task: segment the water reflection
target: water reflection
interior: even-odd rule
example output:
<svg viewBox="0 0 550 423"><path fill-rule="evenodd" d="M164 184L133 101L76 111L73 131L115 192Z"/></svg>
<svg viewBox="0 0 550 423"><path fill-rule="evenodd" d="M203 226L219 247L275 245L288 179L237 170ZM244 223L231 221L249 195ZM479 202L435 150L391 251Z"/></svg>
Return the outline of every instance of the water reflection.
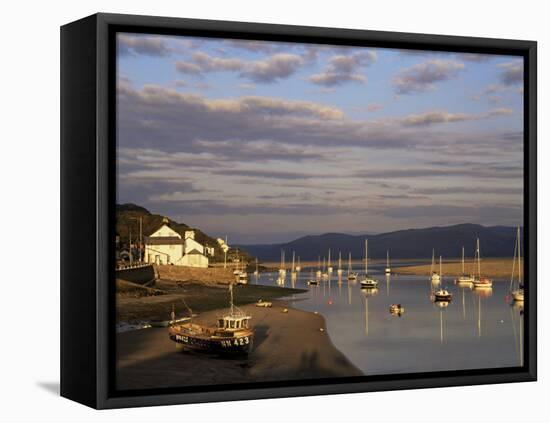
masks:
<svg viewBox="0 0 550 423"><path fill-rule="evenodd" d="M328 332L334 345L366 374L378 374L517 366L523 363L523 318L520 305L511 305L501 300L507 295L508 281L495 281L492 289L474 289L471 284L455 283L452 301L434 302L430 295L444 283L432 284L430 276L385 275L383 264L378 267L374 264L368 270L382 282L385 277L386 287L374 290L362 290L358 282L347 279L347 272L337 276L337 269L328 278L314 278L316 285L307 285L311 269L303 267L291 285L308 291L291 298L294 306L309 311L317 311L325 317ZM278 273L261 273L258 283L272 286L277 284ZM408 311L401 316L391 313L391 304ZM358 262L352 272L361 270L363 264ZM400 264L395 261L391 267L396 268Z"/></svg>

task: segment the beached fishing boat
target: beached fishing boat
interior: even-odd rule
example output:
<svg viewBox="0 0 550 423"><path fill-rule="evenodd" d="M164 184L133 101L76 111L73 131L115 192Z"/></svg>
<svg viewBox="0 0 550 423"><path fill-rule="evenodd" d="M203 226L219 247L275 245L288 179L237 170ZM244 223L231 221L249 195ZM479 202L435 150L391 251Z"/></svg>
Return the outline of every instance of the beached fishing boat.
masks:
<svg viewBox="0 0 550 423"><path fill-rule="evenodd" d="M491 288L492 286L492 280L486 277L482 277L481 274L481 266L480 249L480 245L479 238L477 238L476 243L476 254L478 273L477 277L474 278L473 284L475 288Z"/></svg>
<svg viewBox="0 0 550 423"><path fill-rule="evenodd" d="M520 228L518 225L517 230L516 243L515 248L514 255L512 272L510 286L510 293L514 301L520 302L524 302L524 286L522 277L521 266L521 241ZM517 280L514 279L516 263L516 257L517 259L518 276Z"/></svg>
<svg viewBox="0 0 550 423"><path fill-rule="evenodd" d="M441 288L434 292L434 299L437 303L439 301L450 302L452 299L452 294L446 289L442 287ZM440 255L439 264L439 273L441 283L443 281L442 270L442 258Z"/></svg>
<svg viewBox="0 0 550 423"><path fill-rule="evenodd" d="M351 252L349 253L348 264L348 268L347 277L348 281L356 281L357 279L357 273L352 272L352 259Z"/></svg>
<svg viewBox="0 0 550 423"><path fill-rule="evenodd" d="M191 321L180 324L174 324L169 327L169 336L171 340L179 344L183 345L184 349L196 351L220 354L247 354L252 350L254 335L253 331L249 326L249 322L252 317L233 305L233 284L229 284L230 298L230 308L229 312L220 316L217 320L217 326L208 326L195 323Z"/></svg>
<svg viewBox="0 0 550 423"><path fill-rule="evenodd" d="M467 275L465 272L465 260L464 245L462 248L462 271L461 276L460 276L456 279L456 283L459 284L472 284L474 281L474 276L472 275Z"/></svg>
<svg viewBox="0 0 550 423"><path fill-rule="evenodd" d="M435 270L435 249L432 250L432 255L431 274L431 279L432 283L439 283L440 281L440 276Z"/></svg>
<svg viewBox="0 0 550 423"><path fill-rule="evenodd" d="M360 281L361 287L368 288L376 288L378 285L378 281L372 277L368 274L368 241L366 238L365 243L365 277Z"/></svg>
<svg viewBox="0 0 550 423"><path fill-rule="evenodd" d="M390 260L389 257L389 250L387 250L387 258L386 263L385 274L389 275L390 274L391 274Z"/></svg>

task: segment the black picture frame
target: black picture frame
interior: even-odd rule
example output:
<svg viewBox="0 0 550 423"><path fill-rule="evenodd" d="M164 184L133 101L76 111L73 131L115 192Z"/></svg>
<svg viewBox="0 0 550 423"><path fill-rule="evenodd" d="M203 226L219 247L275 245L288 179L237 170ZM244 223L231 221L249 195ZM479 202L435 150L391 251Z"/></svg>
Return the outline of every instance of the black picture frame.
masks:
<svg viewBox="0 0 550 423"><path fill-rule="evenodd" d="M537 231L536 200L537 78L537 42L511 40L311 27L126 15L99 13L68 24L61 28L61 395L97 409L313 395L532 381L537 379L537 316L536 247ZM202 388L160 389L131 392L116 392L113 387L114 310L113 297L115 194L114 141L115 131L115 50L114 35L119 31L139 33L173 34L260 40L303 42L443 51L510 54L524 57L524 143L525 271L526 281L524 366L516 368L471 370L284 382L260 383Z"/></svg>

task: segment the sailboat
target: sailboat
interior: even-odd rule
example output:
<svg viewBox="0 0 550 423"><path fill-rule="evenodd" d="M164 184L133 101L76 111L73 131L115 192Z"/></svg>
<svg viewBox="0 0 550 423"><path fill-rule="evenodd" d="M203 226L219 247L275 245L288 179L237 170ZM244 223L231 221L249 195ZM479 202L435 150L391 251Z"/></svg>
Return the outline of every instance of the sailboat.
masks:
<svg viewBox="0 0 550 423"><path fill-rule="evenodd" d="M256 257L255 262L256 267L255 270L253 274L255 275L253 276L258 276L259 274L258 264L258 260Z"/></svg>
<svg viewBox="0 0 550 423"><path fill-rule="evenodd" d="M331 251L329 248L328 253L328 258L327 269L327 273L329 274L333 273L333 267L331 265Z"/></svg>
<svg viewBox="0 0 550 423"><path fill-rule="evenodd" d="M433 248L432 252L432 256L431 273L431 279L432 283L439 283L440 281L440 275L434 270L435 268L435 251Z"/></svg>
<svg viewBox="0 0 550 423"><path fill-rule="evenodd" d="M291 273L291 278L296 280L297 274L295 267L295 253L293 250L292 262Z"/></svg>
<svg viewBox="0 0 550 423"><path fill-rule="evenodd" d="M343 272L343 270L341 264L342 264L341 261L341 250L339 253L338 267L337 272L338 276L341 276Z"/></svg>
<svg viewBox="0 0 550 423"><path fill-rule="evenodd" d="M321 264L320 255L318 258L318 270L316 272L316 276L317 278L321 278L322 273L321 270Z"/></svg>
<svg viewBox="0 0 550 423"><path fill-rule="evenodd" d="M512 273L510 287L510 292L512 297L514 301L520 302L524 302L524 292L522 276L521 267L521 241L520 228L518 225L517 230L516 243L514 255ZM514 279L515 267L516 263L516 258L517 256L518 278L516 282Z"/></svg>
<svg viewBox="0 0 550 423"><path fill-rule="evenodd" d="M295 269L297 271L295 272L299 272L301 271L300 256L298 256L298 263Z"/></svg>
<svg viewBox="0 0 550 423"><path fill-rule="evenodd" d="M352 270L352 259L351 252L349 253L348 266L348 273L347 277L348 281L356 281L357 279L357 273L353 273Z"/></svg>
<svg viewBox="0 0 550 423"><path fill-rule="evenodd" d="M371 277L368 273L368 241L366 238L365 243L365 278L360 281L361 287L364 288L376 288L378 285L378 281Z"/></svg>
<svg viewBox="0 0 550 423"><path fill-rule="evenodd" d="M472 284L474 281L474 276L465 274L465 260L464 245L462 248L462 271L461 276L459 276L456 280L457 284Z"/></svg>
<svg viewBox="0 0 550 423"><path fill-rule="evenodd" d="M473 283L475 288L491 288L492 286L492 280L486 277L482 277L481 274L481 268L480 247L479 238L477 238L476 243L476 257L477 261L478 273L477 278L474 278L474 282Z"/></svg>
<svg viewBox="0 0 550 423"><path fill-rule="evenodd" d="M279 272L280 276L281 276L284 278L286 276L285 259L285 251L283 250L281 250L281 262Z"/></svg>
<svg viewBox="0 0 550 423"><path fill-rule="evenodd" d="M450 302L452 298L452 294L446 289L442 287L434 293L434 296L435 302L439 302L443 301L446 302ZM440 266L439 273L441 283L443 281L442 274L442 258L440 255L439 264L439 268Z"/></svg>
<svg viewBox="0 0 550 423"><path fill-rule="evenodd" d="M323 264L321 277L325 279L326 279L330 276L329 275L326 271L326 264L325 257L323 257Z"/></svg>
<svg viewBox="0 0 550 423"><path fill-rule="evenodd" d="M391 274L390 260L389 257L389 250L387 250L387 256L385 272L387 275Z"/></svg>

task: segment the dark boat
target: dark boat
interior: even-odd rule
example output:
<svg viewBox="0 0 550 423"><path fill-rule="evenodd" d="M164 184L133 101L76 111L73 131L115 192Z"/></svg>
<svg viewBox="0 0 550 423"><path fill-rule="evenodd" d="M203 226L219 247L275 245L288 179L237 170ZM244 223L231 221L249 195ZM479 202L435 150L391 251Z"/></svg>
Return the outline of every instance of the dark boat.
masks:
<svg viewBox="0 0 550 423"><path fill-rule="evenodd" d="M243 312L233 305L233 285L230 283L230 312L219 317L217 321L217 326L213 327L198 324L191 322L171 325L169 329L169 336L171 340L182 345L187 350L221 354L247 354L252 350L254 337L254 332L249 326L249 321L252 317Z"/></svg>

